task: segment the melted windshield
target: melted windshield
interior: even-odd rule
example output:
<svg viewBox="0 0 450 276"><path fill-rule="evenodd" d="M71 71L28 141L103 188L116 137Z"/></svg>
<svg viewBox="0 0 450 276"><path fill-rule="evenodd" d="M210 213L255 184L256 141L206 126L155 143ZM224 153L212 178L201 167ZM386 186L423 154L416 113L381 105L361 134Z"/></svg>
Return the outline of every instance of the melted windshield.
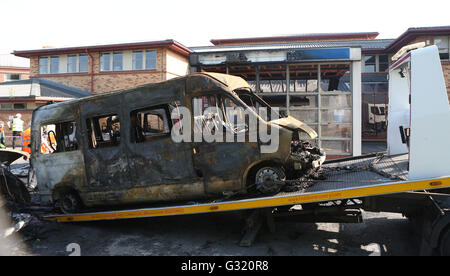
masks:
<svg viewBox="0 0 450 276"><path fill-rule="evenodd" d="M285 117L283 116L282 116L276 111L267 103L262 99L251 91L242 89L240 90L236 90L233 92L236 92L238 96L247 106L252 107L254 108L255 112L259 113L258 112L259 108L263 107L267 108L268 120L269 121L273 120L269 117L272 111L278 118Z"/></svg>

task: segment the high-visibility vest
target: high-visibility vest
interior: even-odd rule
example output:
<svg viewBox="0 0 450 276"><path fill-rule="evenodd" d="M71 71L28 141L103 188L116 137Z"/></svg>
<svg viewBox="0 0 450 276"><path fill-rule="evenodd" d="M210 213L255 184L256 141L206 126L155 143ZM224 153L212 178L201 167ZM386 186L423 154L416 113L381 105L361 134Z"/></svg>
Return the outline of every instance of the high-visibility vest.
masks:
<svg viewBox="0 0 450 276"><path fill-rule="evenodd" d="M23 130L24 121L19 118L14 118L12 121L12 131L18 131L22 132Z"/></svg>
<svg viewBox="0 0 450 276"><path fill-rule="evenodd" d="M30 154L31 154L31 150L30 146L31 142L31 130L32 129L28 128L22 133L22 151L24 151Z"/></svg>

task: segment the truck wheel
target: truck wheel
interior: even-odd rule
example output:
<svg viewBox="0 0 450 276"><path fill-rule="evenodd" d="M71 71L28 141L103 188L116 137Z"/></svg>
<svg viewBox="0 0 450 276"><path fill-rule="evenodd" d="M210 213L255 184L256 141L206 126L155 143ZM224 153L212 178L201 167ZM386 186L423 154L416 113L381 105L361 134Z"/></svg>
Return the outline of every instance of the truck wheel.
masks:
<svg viewBox="0 0 450 276"><path fill-rule="evenodd" d="M256 189L263 194L273 194L278 193L285 184L285 179L286 177L284 172L281 168L277 167L263 167L257 171L255 177Z"/></svg>
<svg viewBox="0 0 450 276"><path fill-rule="evenodd" d="M450 228L447 228L443 234L440 243L440 255L443 256L450 256Z"/></svg>
<svg viewBox="0 0 450 276"><path fill-rule="evenodd" d="M74 192L67 192L62 195L58 202L59 207L63 213L68 214L72 213L76 213L80 211L82 207L82 203L81 200L78 195Z"/></svg>

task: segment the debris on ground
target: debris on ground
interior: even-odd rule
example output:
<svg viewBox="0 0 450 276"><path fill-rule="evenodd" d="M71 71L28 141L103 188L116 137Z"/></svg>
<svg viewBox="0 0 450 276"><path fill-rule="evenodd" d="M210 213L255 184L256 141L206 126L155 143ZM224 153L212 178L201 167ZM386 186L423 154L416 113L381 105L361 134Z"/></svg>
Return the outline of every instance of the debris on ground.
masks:
<svg viewBox="0 0 450 276"><path fill-rule="evenodd" d="M11 235L15 232L17 232L19 231L27 225L32 219L32 215L23 213L18 213L20 214L12 214L13 221L14 226L7 228L2 232L4 232L3 235L0 236L1 238L5 238Z"/></svg>

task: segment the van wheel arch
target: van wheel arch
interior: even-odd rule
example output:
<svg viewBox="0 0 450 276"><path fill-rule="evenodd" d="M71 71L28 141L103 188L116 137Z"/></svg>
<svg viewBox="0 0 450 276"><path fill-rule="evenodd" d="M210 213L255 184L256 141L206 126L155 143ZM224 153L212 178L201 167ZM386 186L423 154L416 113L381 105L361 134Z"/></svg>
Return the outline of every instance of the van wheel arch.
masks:
<svg viewBox="0 0 450 276"><path fill-rule="evenodd" d="M58 208L60 208L63 213L75 213L81 210L85 206L80 196L78 191L74 188L65 184L64 186L61 186L54 190L53 195L53 201Z"/></svg>

